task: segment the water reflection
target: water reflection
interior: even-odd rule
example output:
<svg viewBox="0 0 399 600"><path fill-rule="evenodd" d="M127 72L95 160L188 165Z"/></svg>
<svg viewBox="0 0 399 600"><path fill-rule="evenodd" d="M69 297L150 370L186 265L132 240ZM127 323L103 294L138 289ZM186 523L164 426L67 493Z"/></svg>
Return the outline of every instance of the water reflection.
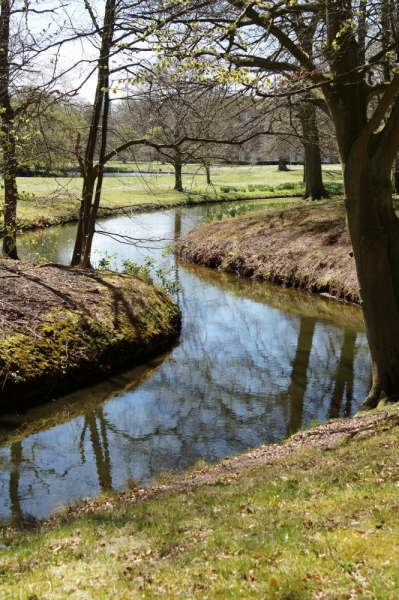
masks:
<svg viewBox="0 0 399 600"><path fill-rule="evenodd" d="M353 413L367 392L370 368L365 334L359 311L316 298L188 265L181 265L171 257L166 260L181 285L180 303L183 311L182 341L170 352L147 367L142 367L29 412L19 418L27 423L26 430L16 435L14 443L0 449L0 487L2 499L0 515L6 518L28 513L40 516L65 503L109 489L123 487L129 478L147 484L163 470L182 470L200 457L213 461L265 442L277 442L294 430L316 419L320 422L348 411ZM169 213L150 215L156 219L151 223L145 214L143 230L172 239L192 225L199 214ZM137 223L120 222L118 226L136 232ZM132 260L140 260L140 253L130 251Z"/></svg>
<svg viewBox="0 0 399 600"><path fill-rule="evenodd" d="M315 329L315 322L307 319L301 319L297 345L295 356L293 363L291 377L291 382L288 391L288 397L291 401L291 407L289 424L287 433L295 432L301 427L303 418L303 410L304 398L308 382L307 375L310 359L314 331Z"/></svg>

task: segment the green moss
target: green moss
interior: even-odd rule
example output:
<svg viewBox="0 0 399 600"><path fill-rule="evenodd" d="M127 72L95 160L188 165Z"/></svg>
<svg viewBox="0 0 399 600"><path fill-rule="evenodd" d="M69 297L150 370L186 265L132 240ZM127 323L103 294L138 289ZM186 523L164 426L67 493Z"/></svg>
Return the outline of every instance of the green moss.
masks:
<svg viewBox="0 0 399 600"><path fill-rule="evenodd" d="M80 382L102 371L105 367L118 367L136 360L158 348L163 347L177 337L179 331L180 311L170 298L157 287L138 278L106 273L97 289L95 310L75 309L53 307L45 314L40 316L40 325L36 326L34 335L11 331L0 343L0 380L2 384L0 402L2 406L18 401L44 397L56 390Z"/></svg>

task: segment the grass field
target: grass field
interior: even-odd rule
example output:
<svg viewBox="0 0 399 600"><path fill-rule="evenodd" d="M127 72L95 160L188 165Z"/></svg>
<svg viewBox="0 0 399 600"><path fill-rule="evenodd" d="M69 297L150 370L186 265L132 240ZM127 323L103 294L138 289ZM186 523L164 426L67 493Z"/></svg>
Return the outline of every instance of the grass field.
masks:
<svg viewBox="0 0 399 600"><path fill-rule="evenodd" d="M278 172L276 166L216 166L211 169L212 185L207 185L204 171L197 165L187 165L183 171L183 184L186 192L181 193L174 191L174 176L145 175L147 171L158 172L171 172L170 165L140 164L140 170L144 175L134 176L115 174L105 177L103 189L102 207L106 210L117 210L122 207L141 206L146 205L159 206L183 204L193 204L206 201L245 200L286 196L301 196L303 192L303 166L292 166L288 172ZM76 217L79 205L81 186L81 178L77 177L45 178L36 177L28 178L18 178L18 189L20 196L18 211L18 218L21 224L28 225L32 222L56 223ZM343 182L339 165L323 166L325 183L334 187ZM132 165L132 169L138 171L138 165Z"/></svg>
<svg viewBox="0 0 399 600"><path fill-rule="evenodd" d="M205 478L203 484L178 488L169 481L148 499L146 490L138 489L87 500L84 504L43 523L19 525L5 524L0 549L0 597L5 599L120 598L171 598L297 600L355 599L396 600L399 583L399 540L397 535L399 468L397 453L399 419L396 408L391 416L371 426L367 421L357 432L344 435L335 447L318 447L312 442L291 452L283 452L266 463L256 462L262 451L252 450L245 468L240 467L240 459L220 466L216 478L206 464L197 465L195 477ZM312 434L317 439L319 427Z"/></svg>

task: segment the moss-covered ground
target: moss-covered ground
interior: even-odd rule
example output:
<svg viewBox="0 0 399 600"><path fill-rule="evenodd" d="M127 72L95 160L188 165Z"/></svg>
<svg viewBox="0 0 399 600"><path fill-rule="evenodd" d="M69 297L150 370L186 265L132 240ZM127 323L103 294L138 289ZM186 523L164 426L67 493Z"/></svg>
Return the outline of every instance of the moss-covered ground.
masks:
<svg viewBox="0 0 399 600"><path fill-rule="evenodd" d="M166 481L149 489L135 489L91 499L43 522L4 523L0 551L0 598L66 598L187 598L321 599L396 599L399 582L398 494L399 472L397 449L399 417L395 408L389 414L380 413L352 420L335 422L298 434L280 446L264 447L237 458L224 461L214 469L203 463L181 481Z"/></svg>
<svg viewBox="0 0 399 600"><path fill-rule="evenodd" d="M180 311L168 296L148 279L104 271L85 271L49 264L39 267L31 264L2 259L0 263L0 299L2 306L0 325L0 408L31 400L46 400L58 390L86 381L95 375L110 373L113 369L137 364L152 352L171 344L179 335Z"/></svg>

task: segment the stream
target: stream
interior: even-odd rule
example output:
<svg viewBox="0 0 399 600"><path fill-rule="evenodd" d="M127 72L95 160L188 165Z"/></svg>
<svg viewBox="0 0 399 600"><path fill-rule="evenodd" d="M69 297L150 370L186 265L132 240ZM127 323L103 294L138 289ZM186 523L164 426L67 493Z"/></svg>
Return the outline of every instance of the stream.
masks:
<svg viewBox="0 0 399 600"><path fill-rule="evenodd" d="M198 206L191 208L112 218L100 222L94 242L94 263L104 259L119 268L125 258L142 264L147 254L153 256L158 264L170 270L169 277L181 286L177 299L183 313L181 340L173 349L147 363L61 397L0 422L0 518L42 517L65 505L110 489L120 489L129 485L147 485L163 473L180 472L202 458L213 462L264 443L277 443L299 428L345 415L353 415L367 394L370 383L370 358L360 309L317 297L178 262L173 255L163 256L163 249L179 236L200 222L209 211L218 211L217 207ZM22 234L19 240L21 256L37 261L41 255L54 262L69 263L76 224ZM135 237L137 246L119 242L127 240L123 236Z"/></svg>

